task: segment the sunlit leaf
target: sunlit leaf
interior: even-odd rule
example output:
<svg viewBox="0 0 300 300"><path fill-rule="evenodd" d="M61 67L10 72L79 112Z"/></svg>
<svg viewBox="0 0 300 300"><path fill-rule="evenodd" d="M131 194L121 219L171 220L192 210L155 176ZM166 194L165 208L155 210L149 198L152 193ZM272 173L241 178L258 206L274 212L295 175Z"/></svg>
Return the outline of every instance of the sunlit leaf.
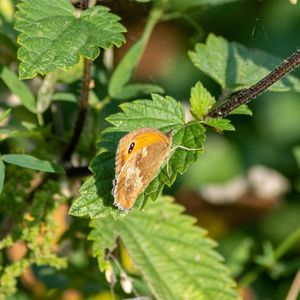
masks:
<svg viewBox="0 0 300 300"><path fill-rule="evenodd" d="M183 207L173 203L169 197L163 197L154 202L149 202L143 211L134 210L125 217L115 220L110 216L93 220L90 225L93 229L89 236L93 243L93 253L97 258L101 269L104 270L107 249L112 251L116 246L115 240L118 236L122 241L130 256L140 271L143 277L156 299L168 300L191 299L209 299L228 300L239 299L234 282L230 279L229 272L222 262L223 258L213 250L215 243L205 236L204 230L194 225L195 221L192 217L182 214Z"/></svg>
<svg viewBox="0 0 300 300"><path fill-rule="evenodd" d="M69 0L22 0L18 6L19 10L16 15L15 29L21 32L18 38L18 42L21 46L18 52L18 57L21 61L19 68L19 72L20 78L31 78L39 74L46 74L58 68L65 69L69 68L79 62L80 55L81 55L93 61L100 53L99 47L107 49L113 45L120 46L124 41L124 37L122 33L126 30L119 22L119 17L109 12L109 8L102 6L98 6L82 11L76 10Z"/></svg>
<svg viewBox="0 0 300 300"><path fill-rule="evenodd" d="M64 169L56 163L44 160L37 159L37 158L30 155L22 154L5 154L7 155L2 155L2 160L7 163L17 165L21 167L32 169L45 172L58 173L63 173Z"/></svg>
<svg viewBox="0 0 300 300"><path fill-rule="evenodd" d="M224 38L215 36L214 34L210 34L205 44L200 43L196 44L194 51L190 51L189 55L194 65L207 75L216 81L224 89L228 89L234 91L249 87L261 79L281 63L281 59L259 50L253 49L249 49L235 42L229 42ZM290 75L289 75L270 87L269 90L276 91L286 91L291 90L300 91L300 80Z"/></svg>
<svg viewBox="0 0 300 300"><path fill-rule="evenodd" d="M249 105L244 104L242 105L241 105L229 113L230 114L239 114L248 115L252 116L252 112L248 106Z"/></svg>
<svg viewBox="0 0 300 300"><path fill-rule="evenodd" d="M191 111L194 116L198 119L202 119L209 112L216 101L215 99L203 85L199 82L191 89L190 104L191 102Z"/></svg>
<svg viewBox="0 0 300 300"><path fill-rule="evenodd" d="M210 119L206 119L204 123L220 131L226 131L224 130L230 131L234 131L235 129L233 125L232 125L230 120L229 119L219 118L213 118L215 119L208 118Z"/></svg>

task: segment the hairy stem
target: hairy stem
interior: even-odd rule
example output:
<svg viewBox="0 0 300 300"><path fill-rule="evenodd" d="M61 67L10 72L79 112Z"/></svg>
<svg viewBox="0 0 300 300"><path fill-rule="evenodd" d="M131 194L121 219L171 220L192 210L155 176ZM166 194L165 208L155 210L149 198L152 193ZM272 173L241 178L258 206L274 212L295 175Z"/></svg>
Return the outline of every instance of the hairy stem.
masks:
<svg viewBox="0 0 300 300"><path fill-rule="evenodd" d="M262 93L268 88L300 65L300 50L298 50L288 58L284 60L281 64L261 80L252 86L239 92L239 93L230 98L224 103L212 110L206 117L214 118L223 117L227 115L236 108L241 105L249 102L256 97Z"/></svg>

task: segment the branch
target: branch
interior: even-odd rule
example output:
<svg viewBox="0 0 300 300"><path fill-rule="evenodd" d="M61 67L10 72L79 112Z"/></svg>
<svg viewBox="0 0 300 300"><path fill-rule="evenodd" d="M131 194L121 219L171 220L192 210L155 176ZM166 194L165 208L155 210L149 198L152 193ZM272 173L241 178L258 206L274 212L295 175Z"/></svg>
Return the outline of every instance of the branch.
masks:
<svg viewBox="0 0 300 300"><path fill-rule="evenodd" d="M207 117L214 118L223 117L227 115L236 108L241 105L249 102L265 91L268 88L300 65L300 49L293 54L288 58L284 60L281 64L261 80L252 86L239 92L239 93L228 99L225 103L214 109L207 115Z"/></svg>

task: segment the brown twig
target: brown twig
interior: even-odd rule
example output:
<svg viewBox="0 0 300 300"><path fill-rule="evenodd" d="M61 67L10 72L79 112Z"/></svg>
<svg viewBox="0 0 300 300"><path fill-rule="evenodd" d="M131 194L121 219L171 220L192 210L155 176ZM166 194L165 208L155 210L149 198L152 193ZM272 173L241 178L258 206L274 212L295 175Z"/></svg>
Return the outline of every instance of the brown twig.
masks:
<svg viewBox="0 0 300 300"><path fill-rule="evenodd" d="M65 151L62 156L62 161L65 162L69 162L72 155L76 147L82 132L84 126L88 104L89 87L91 76L91 67L92 63L88 59L84 59L84 73L82 85L82 89L79 110L75 124L72 137Z"/></svg>
<svg viewBox="0 0 300 300"><path fill-rule="evenodd" d="M79 140L84 126L88 104L89 88L91 77L91 70L92 62L85 58L84 61L84 71L82 83L81 96L79 110L75 124L72 137L69 143L61 157L63 162L69 162ZM83 11L89 8L89 0L80 0L80 6Z"/></svg>
<svg viewBox="0 0 300 300"><path fill-rule="evenodd" d="M284 60L281 64L261 80L252 86L239 92L239 93L230 98L224 103L218 107L218 106L209 113L206 117L214 118L223 117L227 115L236 108L241 105L249 102L256 97L262 93L268 88L300 65L300 49L293 54L288 58Z"/></svg>
<svg viewBox="0 0 300 300"><path fill-rule="evenodd" d="M296 300L298 295L300 294L300 269L296 274L296 275L293 281L290 289L286 298L286 300Z"/></svg>

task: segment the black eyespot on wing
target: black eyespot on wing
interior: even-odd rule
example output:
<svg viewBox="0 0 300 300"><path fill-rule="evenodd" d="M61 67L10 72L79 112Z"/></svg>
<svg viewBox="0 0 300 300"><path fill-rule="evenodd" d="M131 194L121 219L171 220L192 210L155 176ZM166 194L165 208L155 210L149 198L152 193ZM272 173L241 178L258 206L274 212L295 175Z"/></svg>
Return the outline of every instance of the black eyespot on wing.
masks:
<svg viewBox="0 0 300 300"><path fill-rule="evenodd" d="M128 152L129 155L133 150L135 146L135 144L136 143L132 142L129 147Z"/></svg>

